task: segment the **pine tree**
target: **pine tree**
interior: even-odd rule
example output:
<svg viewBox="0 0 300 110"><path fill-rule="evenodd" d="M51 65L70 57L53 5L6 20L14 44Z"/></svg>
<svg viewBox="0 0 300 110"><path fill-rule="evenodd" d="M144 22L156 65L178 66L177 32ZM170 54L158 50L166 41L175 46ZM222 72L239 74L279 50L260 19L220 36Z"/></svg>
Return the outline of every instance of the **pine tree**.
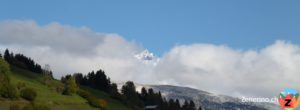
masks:
<svg viewBox="0 0 300 110"><path fill-rule="evenodd" d="M163 100L160 90L157 94L156 104L161 107L163 106Z"/></svg>
<svg viewBox="0 0 300 110"><path fill-rule="evenodd" d="M142 86L140 97L142 101L143 101L145 105L149 105L148 100L148 95L147 90L143 87Z"/></svg>
<svg viewBox="0 0 300 110"><path fill-rule="evenodd" d="M196 110L195 103L191 100L188 107L189 110Z"/></svg>
<svg viewBox="0 0 300 110"><path fill-rule="evenodd" d="M147 100L148 104L152 105L156 105L158 103L155 103L155 101L156 97L154 92L152 88L148 89L148 97L147 98L148 102Z"/></svg>
<svg viewBox="0 0 300 110"><path fill-rule="evenodd" d="M201 106L199 106L198 110L203 110Z"/></svg>
<svg viewBox="0 0 300 110"><path fill-rule="evenodd" d="M6 49L4 54L4 58L9 64L11 60L10 56L11 56L8 49Z"/></svg>
<svg viewBox="0 0 300 110"><path fill-rule="evenodd" d="M73 75L76 81L77 85L83 85L84 80L83 76L84 75L80 73L77 73L73 74Z"/></svg>
<svg viewBox="0 0 300 110"><path fill-rule="evenodd" d="M182 108L184 110L188 110L189 104L187 100L185 100L183 105Z"/></svg>
<svg viewBox="0 0 300 110"><path fill-rule="evenodd" d="M93 70L92 72L88 73L87 80L88 78L88 85L93 88L96 88L95 79L95 74Z"/></svg>
<svg viewBox="0 0 300 110"><path fill-rule="evenodd" d="M125 98L127 105L129 105L129 106L134 108L137 107L143 107L143 104L141 100L139 99L138 94L136 91L136 89L134 83L132 81L128 81L124 86L123 84L121 91L123 95Z"/></svg>
<svg viewBox="0 0 300 110"><path fill-rule="evenodd" d="M122 100L122 97L120 93L118 92L118 88L116 83L112 83L110 92L110 96L113 98L120 100Z"/></svg>
<svg viewBox="0 0 300 110"><path fill-rule="evenodd" d="M175 102L175 106L177 110L181 109L180 108L180 103L178 99L176 99Z"/></svg>
<svg viewBox="0 0 300 110"><path fill-rule="evenodd" d="M169 100L169 105L168 109L171 110L177 110L175 101L172 99Z"/></svg>
<svg viewBox="0 0 300 110"><path fill-rule="evenodd" d="M169 110L169 106L168 102L164 97L163 99L163 103L161 107L162 110Z"/></svg>

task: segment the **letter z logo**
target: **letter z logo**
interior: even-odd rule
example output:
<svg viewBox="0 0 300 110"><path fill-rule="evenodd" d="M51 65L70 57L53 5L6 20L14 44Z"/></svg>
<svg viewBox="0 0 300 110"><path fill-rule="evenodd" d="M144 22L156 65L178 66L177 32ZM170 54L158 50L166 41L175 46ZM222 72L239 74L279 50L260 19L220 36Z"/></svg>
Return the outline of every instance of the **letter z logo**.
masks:
<svg viewBox="0 0 300 110"><path fill-rule="evenodd" d="M293 100L289 99L285 99L285 105L283 106L288 107L292 106L291 105L291 101Z"/></svg>

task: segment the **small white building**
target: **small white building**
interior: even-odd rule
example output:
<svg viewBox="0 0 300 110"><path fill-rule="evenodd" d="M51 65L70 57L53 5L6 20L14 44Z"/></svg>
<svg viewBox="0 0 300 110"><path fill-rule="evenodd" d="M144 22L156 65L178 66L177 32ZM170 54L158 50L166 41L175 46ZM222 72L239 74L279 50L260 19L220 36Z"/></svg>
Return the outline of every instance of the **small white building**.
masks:
<svg viewBox="0 0 300 110"><path fill-rule="evenodd" d="M146 108L143 110L160 110L160 108L156 105L149 105L144 107Z"/></svg>

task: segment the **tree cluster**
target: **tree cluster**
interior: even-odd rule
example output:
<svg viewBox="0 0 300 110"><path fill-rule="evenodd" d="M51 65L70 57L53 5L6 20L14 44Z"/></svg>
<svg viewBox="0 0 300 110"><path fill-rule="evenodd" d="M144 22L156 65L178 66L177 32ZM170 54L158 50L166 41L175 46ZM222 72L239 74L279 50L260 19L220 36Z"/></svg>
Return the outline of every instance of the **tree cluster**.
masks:
<svg viewBox="0 0 300 110"><path fill-rule="evenodd" d="M103 70L99 70L95 72L94 71L90 72L86 75L84 75L80 73L76 73L73 75L76 80L76 82L78 85L82 85L86 86L99 90L103 91L107 93L110 93L112 84L111 83L110 78L106 76L104 71Z"/></svg>
<svg viewBox="0 0 300 110"><path fill-rule="evenodd" d="M159 107L162 110L201 110L203 109L200 107L197 109L196 108L195 104L192 100L190 101L185 100L183 105L181 107L180 101L177 99L171 99L167 100L164 98L162 96L160 92L153 92L155 91L151 88L147 89L143 87L141 90L141 93L139 95L140 99L144 102L145 106L151 105L155 105Z"/></svg>
<svg viewBox="0 0 300 110"><path fill-rule="evenodd" d="M174 100L175 99L170 99L168 100L162 97L161 93L159 92L153 92L155 91L151 88L147 89L143 87L140 93L136 91L136 88L133 82L129 81L122 86L121 93L122 98L123 96L123 102L130 107L138 110L147 106L156 106L162 110L202 110L202 108L200 106L198 109L193 101L187 101L187 99L181 107L181 105L178 99Z"/></svg>
<svg viewBox="0 0 300 110"><path fill-rule="evenodd" d="M41 74L43 73L43 69L42 68L39 64L35 63L35 61L30 58L25 56L22 54L15 54L15 55L7 49L6 48L4 55L4 59L11 65L24 69L28 70L32 72Z"/></svg>
<svg viewBox="0 0 300 110"><path fill-rule="evenodd" d="M74 78L76 82L77 85L87 86L108 93L113 98L118 100L122 102L126 105L134 110L140 110L145 108L143 107L150 105L154 105L160 108L161 110L202 110L201 107L197 108L194 102L192 101L186 101L181 105L178 99L172 99L166 100L168 99L163 98L160 92L154 92L154 90L150 88L151 89L142 88L141 93L137 92L134 83L131 81L126 82L122 87L120 93L117 86L117 84L113 83L111 83L110 79L106 76L104 71L103 70L99 70L95 72L94 71L90 72L86 75L84 75L81 73L76 73L72 75L68 75L64 77L61 78L61 81L66 84L66 82L70 79ZM90 103L95 106L96 105L92 102L95 102L93 98L89 97L88 93L80 91L79 90L80 95L89 100L89 104ZM73 83L75 83L74 80Z"/></svg>

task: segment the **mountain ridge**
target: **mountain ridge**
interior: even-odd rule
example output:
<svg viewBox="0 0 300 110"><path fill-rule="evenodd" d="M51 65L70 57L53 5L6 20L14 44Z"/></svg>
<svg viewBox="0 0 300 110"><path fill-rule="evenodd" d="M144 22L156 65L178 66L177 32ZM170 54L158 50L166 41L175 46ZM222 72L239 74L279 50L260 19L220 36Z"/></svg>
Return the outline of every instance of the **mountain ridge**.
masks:
<svg viewBox="0 0 300 110"><path fill-rule="evenodd" d="M282 110L279 105L278 105L271 103L246 103L242 102L240 98L225 95L217 94L212 93L194 88L182 86L168 85L156 85L140 84L136 84L136 88L140 93L141 88L144 87L147 89L151 88L156 92L161 92L162 96L166 98L167 100L172 98L173 99L178 99L182 105L184 102L182 101L187 100L192 100L195 102L196 106L200 106L200 105L206 110Z"/></svg>

